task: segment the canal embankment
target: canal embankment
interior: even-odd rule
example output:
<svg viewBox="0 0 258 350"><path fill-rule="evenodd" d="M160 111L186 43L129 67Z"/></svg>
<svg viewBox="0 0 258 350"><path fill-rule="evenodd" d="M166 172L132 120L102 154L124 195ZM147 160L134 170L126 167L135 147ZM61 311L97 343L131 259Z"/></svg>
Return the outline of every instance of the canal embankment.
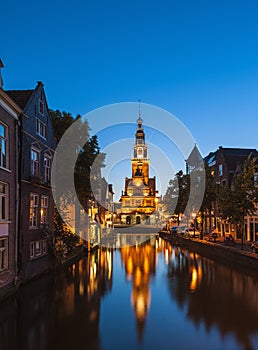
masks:
<svg viewBox="0 0 258 350"><path fill-rule="evenodd" d="M225 263L229 265L258 273L258 255L250 251L242 250L238 247L228 246L224 245L219 242L215 242L203 240L196 238L191 238L183 236L179 234L171 234L166 231L160 231L159 233L160 237L171 242L171 243L176 245L180 245L180 247L188 249L208 258L215 260L217 260L222 263Z"/></svg>
<svg viewBox="0 0 258 350"><path fill-rule="evenodd" d="M42 278L42 276L49 274L54 274L61 270L65 270L65 269L79 260L87 256L89 253L85 245L78 245L64 258L60 260L53 257L51 265L37 274L32 278L29 279L24 282L20 278L16 277L15 283L11 283L4 288L1 289L0 294L0 302L14 295L18 292L20 288L30 283L35 280ZM91 253L95 248L95 247L91 249Z"/></svg>

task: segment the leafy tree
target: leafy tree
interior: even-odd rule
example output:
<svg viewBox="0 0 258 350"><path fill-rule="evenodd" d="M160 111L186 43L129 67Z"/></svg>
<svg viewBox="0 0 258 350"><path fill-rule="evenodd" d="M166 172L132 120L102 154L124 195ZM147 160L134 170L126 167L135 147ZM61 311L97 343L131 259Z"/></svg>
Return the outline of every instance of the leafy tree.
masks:
<svg viewBox="0 0 258 350"><path fill-rule="evenodd" d="M249 155L248 159L243 163L242 167L239 171L235 173L230 187L225 186L219 186L218 197L219 206L222 218L227 219L232 223L236 225L238 231L241 235L242 243L242 250L243 248L244 238L245 234L244 230L245 226L244 223L244 219L246 215L253 215L257 210L256 204L258 201L258 190L257 183L254 179L254 174L256 170L257 166L257 160L258 158L251 155Z"/></svg>
<svg viewBox="0 0 258 350"><path fill-rule="evenodd" d="M75 119L74 118L71 113L68 113L64 111L54 110L50 110L50 115L51 117L54 130L54 132L57 144L58 144L61 138L65 132L73 123Z"/></svg>
<svg viewBox="0 0 258 350"><path fill-rule="evenodd" d="M75 186L78 197L83 207L87 209L88 200L93 198L94 194L92 191L92 181L100 181L101 177L101 168L104 167L105 154L100 152L100 149L98 143L97 136L93 135L95 136L90 137L86 144L84 145L79 154L75 168L75 172L74 176L75 180ZM94 169L92 168L94 163Z"/></svg>
<svg viewBox="0 0 258 350"><path fill-rule="evenodd" d="M89 137L89 131L90 129L87 121L82 121L80 114L75 119L71 113L61 112L58 110L51 110L50 112L53 124L55 136L58 144L62 137L71 125L76 121L77 125L76 130L80 130L83 137L88 137L88 140L83 147L80 147L75 145L76 149L70 150L63 152L59 152L59 156L61 164L69 164L70 155L69 152L78 152L78 156L74 171L74 178L76 191L79 199L83 207L87 210L87 202L92 196L90 181L91 177L92 166L95 160L95 173L97 168L100 176L100 169L104 166L105 154L101 153L96 135ZM56 176L65 182L69 182L70 179L66 179L66 175L62 166L62 173L57 173ZM70 197L68 191L66 194L67 203L71 202L74 199ZM57 172L59 168L57 165Z"/></svg>
<svg viewBox="0 0 258 350"><path fill-rule="evenodd" d="M174 179L169 180L169 185L163 199L163 204L164 202L166 212L170 214L176 214L178 218L178 224L179 222L180 213L183 213L187 204L188 198L189 198L190 186L190 176L188 175L183 174L183 173L182 169L175 175Z"/></svg>
<svg viewBox="0 0 258 350"><path fill-rule="evenodd" d="M203 168L199 169L193 169L191 173L195 173L191 179L189 174L183 174L183 171L181 170L176 174L175 178L170 180L166 193L164 197L163 202L165 204L166 212L176 214L178 218L178 224L179 220L180 213L184 213L189 199L190 190L190 186L193 193L193 198L195 195L195 191L197 196L199 195L199 187L200 185L199 180L203 179ZM203 199L202 204L200 210L202 218L201 235L201 239L203 236L203 223L204 213L211 210L217 194L216 187L210 168L207 165L205 168L205 190ZM190 182L192 178L192 184Z"/></svg>
<svg viewBox="0 0 258 350"><path fill-rule="evenodd" d="M52 120L55 136L60 148L58 160L60 167L57 163L55 176L57 180L62 182L65 191L66 188L66 183L69 184L71 180L69 171L66 172L66 167L62 166L65 164L69 167L71 157L76 153L78 155L74 170L74 182L77 195L80 202L84 209L87 211L88 207L88 201L92 198L91 183L91 172L95 159L99 173L100 175L100 170L104 165L105 154L101 153L98 143L97 136L89 137L89 131L90 129L87 121L83 121L79 114L75 119L70 113L51 110L50 112ZM56 212L55 217L56 238L57 237L65 243L69 251L77 242L77 241L63 222L57 210ZM69 191L69 186L67 186L66 192L62 194L62 198L57 198L57 207L65 213L68 205L75 203L73 196ZM68 136L75 141L70 149L65 148L63 151L61 141L63 134L68 130L72 134ZM81 134L83 138L88 138L88 141L81 147L78 139L78 134ZM69 129L70 127L76 120L75 129ZM75 144L77 140L79 144Z"/></svg>

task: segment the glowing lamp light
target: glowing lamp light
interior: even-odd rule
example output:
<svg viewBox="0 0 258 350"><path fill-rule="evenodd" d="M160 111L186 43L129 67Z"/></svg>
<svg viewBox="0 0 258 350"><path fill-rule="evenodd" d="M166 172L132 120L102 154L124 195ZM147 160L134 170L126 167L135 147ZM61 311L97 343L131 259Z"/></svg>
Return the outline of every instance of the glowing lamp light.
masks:
<svg viewBox="0 0 258 350"><path fill-rule="evenodd" d="M192 214L192 218L195 219L197 215L194 211Z"/></svg>

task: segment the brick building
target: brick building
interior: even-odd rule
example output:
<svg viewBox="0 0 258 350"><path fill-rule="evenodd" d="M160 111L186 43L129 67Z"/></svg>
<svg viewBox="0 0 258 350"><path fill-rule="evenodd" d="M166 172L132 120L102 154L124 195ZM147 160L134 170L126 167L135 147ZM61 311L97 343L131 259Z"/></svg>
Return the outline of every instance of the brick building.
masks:
<svg viewBox="0 0 258 350"><path fill-rule="evenodd" d="M55 148L55 142L52 124L49 113L44 87L42 83L38 82L36 88L31 90L15 90L5 91L8 95L20 108L22 112L19 117L19 176L20 187L19 190L20 203L19 210L19 255L18 264L21 281L27 281L50 267L52 260L52 250L53 232L54 206L50 184L51 166Z"/></svg>
<svg viewBox="0 0 258 350"><path fill-rule="evenodd" d="M225 148L220 146L215 152L210 152L209 155L204 158L204 162L210 167L214 180L218 185L225 186L230 186L235 173L240 170L242 165L247 159L250 154L254 156L258 156L258 151L255 149L233 148ZM226 220L222 220L219 216L218 208L216 207L216 203L214 203L214 209L206 219L205 226L214 228L223 236L231 234L237 239L237 235L235 225L230 223ZM257 214L252 216L246 216L245 220L245 224L246 240L254 240L258 238L258 218ZM207 220L210 221L207 224Z"/></svg>
<svg viewBox="0 0 258 350"><path fill-rule="evenodd" d="M7 288L15 284L17 275L17 260L18 238L18 167L18 117L21 111L19 107L14 102L2 89L2 84L1 73L0 76L0 286L1 294L6 291ZM3 66L1 60L0 61L0 70Z"/></svg>

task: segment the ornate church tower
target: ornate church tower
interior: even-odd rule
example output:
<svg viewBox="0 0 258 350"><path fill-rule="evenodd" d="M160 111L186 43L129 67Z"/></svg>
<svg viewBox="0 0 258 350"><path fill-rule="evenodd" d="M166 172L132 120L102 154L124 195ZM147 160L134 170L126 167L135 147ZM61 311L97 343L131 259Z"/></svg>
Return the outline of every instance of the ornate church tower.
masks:
<svg viewBox="0 0 258 350"><path fill-rule="evenodd" d="M146 223L147 224L154 224L155 220L151 215L156 209L156 178L149 178L149 166L150 162L148 158L148 149L145 140L145 134L142 125L143 121L139 112L139 116L137 120L137 128L135 136L135 140L133 158L131 159L132 169L132 173L131 178L125 178L125 189L122 193L121 200L122 204L121 213L121 223L129 225L134 224Z"/></svg>
<svg viewBox="0 0 258 350"><path fill-rule="evenodd" d="M138 127L135 135L134 156L131 161L132 163L132 178L136 177L137 176L143 176L145 182L148 182L149 174L149 163L147 146L145 143L145 135L144 131L142 127L142 123L143 121L140 115L137 121L138 125Z"/></svg>

